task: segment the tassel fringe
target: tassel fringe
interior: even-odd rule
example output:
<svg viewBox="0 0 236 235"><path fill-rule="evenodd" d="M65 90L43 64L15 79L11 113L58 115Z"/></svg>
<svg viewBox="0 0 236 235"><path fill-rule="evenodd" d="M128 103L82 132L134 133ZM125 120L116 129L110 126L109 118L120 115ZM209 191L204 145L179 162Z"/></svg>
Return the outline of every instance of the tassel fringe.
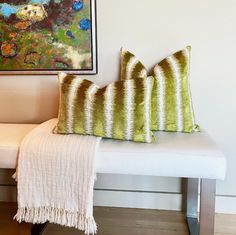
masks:
<svg viewBox="0 0 236 235"><path fill-rule="evenodd" d="M48 207L39 207L35 208L33 207L27 208L29 207L25 207L23 208L19 208L16 215L14 217L18 222L22 222L22 221L35 224L39 224L47 222L58 224L69 227L73 227L78 229L84 231L86 235L92 235L96 234L97 230L97 226L95 221L93 217L85 217L87 216L78 212L73 212L67 211L63 209L60 209Z"/></svg>

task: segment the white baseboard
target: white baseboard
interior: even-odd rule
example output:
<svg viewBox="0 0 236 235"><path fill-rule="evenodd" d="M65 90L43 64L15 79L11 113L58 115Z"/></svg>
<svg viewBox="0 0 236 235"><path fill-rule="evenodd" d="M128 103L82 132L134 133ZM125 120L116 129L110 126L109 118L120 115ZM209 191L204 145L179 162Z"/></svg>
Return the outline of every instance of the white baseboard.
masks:
<svg viewBox="0 0 236 235"><path fill-rule="evenodd" d="M94 205L99 206L119 207L136 208L150 209L171 210L175 210L179 211L183 208L181 208L182 202L182 194L162 193L139 192L119 191L96 190L94 194Z"/></svg>
<svg viewBox="0 0 236 235"><path fill-rule="evenodd" d="M152 193L148 192L148 193L143 192L113 191L102 191L98 190L100 191L95 191L94 198L94 204L98 206L118 207L137 208L150 209L171 210L182 211L182 203L183 195L176 193ZM225 196L221 195L216 197L216 210L215 208L216 213L232 214L236 214L236 196Z"/></svg>
<svg viewBox="0 0 236 235"><path fill-rule="evenodd" d="M133 208L154 209L167 210L171 210L182 211L182 201L183 195L178 193L160 192L145 192L123 191L95 190L94 195L94 206L120 207ZM216 197L216 213L236 214L236 196L225 196L221 195ZM16 187L8 186L0 186L0 201L16 201Z"/></svg>
<svg viewBox="0 0 236 235"><path fill-rule="evenodd" d="M216 196L216 211L217 213L232 214L236 214L236 196L232 195L234 196L227 196L219 195L221 196Z"/></svg>

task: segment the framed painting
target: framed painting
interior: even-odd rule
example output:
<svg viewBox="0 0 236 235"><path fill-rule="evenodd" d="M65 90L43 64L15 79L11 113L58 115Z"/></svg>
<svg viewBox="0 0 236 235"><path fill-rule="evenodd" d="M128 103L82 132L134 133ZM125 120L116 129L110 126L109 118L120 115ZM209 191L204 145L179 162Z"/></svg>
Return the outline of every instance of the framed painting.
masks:
<svg viewBox="0 0 236 235"><path fill-rule="evenodd" d="M96 4L95 0L0 0L0 74L56 74L61 71L73 74L97 74L97 51L96 28Z"/></svg>

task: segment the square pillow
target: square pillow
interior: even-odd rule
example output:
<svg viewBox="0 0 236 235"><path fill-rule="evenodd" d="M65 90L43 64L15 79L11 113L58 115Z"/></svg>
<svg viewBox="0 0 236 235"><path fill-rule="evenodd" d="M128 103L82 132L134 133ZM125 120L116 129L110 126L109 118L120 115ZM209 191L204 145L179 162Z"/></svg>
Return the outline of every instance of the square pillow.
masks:
<svg viewBox="0 0 236 235"><path fill-rule="evenodd" d="M154 66L154 68L149 73L143 64L137 59L135 55L128 51L121 49L121 73L120 71L121 80L131 79L133 77L140 77L145 78L149 75L154 76L154 82L152 94L151 109L151 130L171 131L188 132L198 131L199 127L195 123L189 83L189 79L190 57L191 47L189 46L184 49L177 52L169 56Z"/></svg>
<svg viewBox="0 0 236 235"><path fill-rule="evenodd" d="M92 82L84 79L63 73L59 73L60 91L60 98L58 119L58 123L56 127L55 132L59 134L74 134L92 135L123 140L129 140L139 142L145 142L150 143L154 141L154 136L150 129L151 101L151 96L154 78L152 76L142 79L134 79L114 82L102 88L100 88Z"/></svg>

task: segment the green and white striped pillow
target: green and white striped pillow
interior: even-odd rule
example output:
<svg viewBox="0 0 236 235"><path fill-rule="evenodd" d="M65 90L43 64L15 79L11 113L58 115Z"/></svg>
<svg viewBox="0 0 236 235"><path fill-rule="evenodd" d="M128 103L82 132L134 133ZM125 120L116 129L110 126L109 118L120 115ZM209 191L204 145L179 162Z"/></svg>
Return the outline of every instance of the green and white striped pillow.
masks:
<svg viewBox="0 0 236 235"><path fill-rule="evenodd" d="M123 140L130 140L138 142L145 142L150 143L154 141L154 136L150 129L151 101L151 96L154 78L152 76L142 79L135 79L115 82L110 84L103 88L100 88L92 82L81 78L65 74L66 73L59 73L60 89L60 98L58 122L55 132L61 134L69 134L73 133L87 135L92 135Z"/></svg>
<svg viewBox="0 0 236 235"><path fill-rule="evenodd" d="M189 46L182 50L181 50L166 58L154 66L154 67L149 74L154 77L154 82L152 94L151 125L152 130L172 131L189 132L197 131L199 127L195 124L194 115L189 84L190 53L191 49L192 48ZM135 55L128 51L121 49L121 80L131 79L133 77L139 77L146 78L148 74L147 70L143 64L137 59Z"/></svg>

